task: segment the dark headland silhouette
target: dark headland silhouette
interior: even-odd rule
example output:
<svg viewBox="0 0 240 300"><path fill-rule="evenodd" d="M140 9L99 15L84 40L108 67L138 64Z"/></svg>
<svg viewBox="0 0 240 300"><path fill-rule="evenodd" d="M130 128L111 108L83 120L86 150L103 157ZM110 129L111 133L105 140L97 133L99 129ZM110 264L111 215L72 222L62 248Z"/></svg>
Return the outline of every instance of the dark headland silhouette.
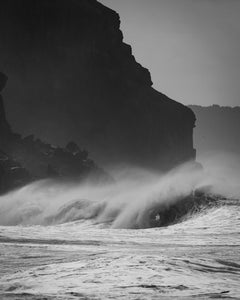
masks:
<svg viewBox="0 0 240 300"><path fill-rule="evenodd" d="M190 109L158 92L153 89L149 71L136 62L132 54L130 46L124 43L118 14L94 0L2 0L0 16L0 53L1 57L0 70L8 75L10 79L5 94L5 102L8 119L13 128L25 135L33 134L53 144L65 145L71 139L87 149L100 164L120 162L143 164L161 168L176 164L195 156L192 140L192 136L195 119L194 115Z"/></svg>
<svg viewBox="0 0 240 300"><path fill-rule="evenodd" d="M61 164L68 162L65 145L70 141L74 141L81 149L86 148L94 160L101 166L128 164L161 170L166 170L185 161L195 159L195 150L193 146L193 132L195 117L191 109L173 100L153 89L149 71L136 62L129 45L124 43L118 14L94 0L2 0L0 14L0 70L10 78L4 93L4 99L7 118L11 125L12 131L6 119L1 98L0 114L1 136L0 148L6 155L19 162L34 177L40 164L33 161L43 161L43 170L41 176L46 173L46 165L50 174L55 174L56 169L54 161L42 155L50 153L61 157L60 151L65 152L57 164L58 170ZM50 144L62 146L55 151ZM2 89L5 83L4 75L1 75ZM83 155L84 151L79 150L79 156ZM12 132L20 133L24 138ZM82 163L85 157L80 157Z"/></svg>
<svg viewBox="0 0 240 300"><path fill-rule="evenodd" d="M32 181L39 179L51 178L56 179L72 179L79 180L91 177L92 180L112 182L112 178L94 163L88 156L88 152L84 149L80 149L76 143L70 141L64 148L52 146L52 145L37 139L32 135L23 138L20 134L13 132L6 118L2 96L0 95L0 180L0 193L2 193L24 185ZM7 82L7 76L0 72L0 94Z"/></svg>
<svg viewBox="0 0 240 300"><path fill-rule="evenodd" d="M238 155L240 154L240 107L223 107L216 105L205 107L194 105L188 107L190 107L194 112L196 116L196 128L194 131L194 144L198 150L198 154L201 155L212 153L216 153L223 152Z"/></svg>

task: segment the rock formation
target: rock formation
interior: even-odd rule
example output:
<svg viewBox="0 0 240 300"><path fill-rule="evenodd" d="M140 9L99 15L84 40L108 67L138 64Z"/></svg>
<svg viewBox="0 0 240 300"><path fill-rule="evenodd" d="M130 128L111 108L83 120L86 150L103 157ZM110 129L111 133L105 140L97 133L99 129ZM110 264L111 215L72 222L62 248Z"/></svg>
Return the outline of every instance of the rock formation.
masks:
<svg viewBox="0 0 240 300"><path fill-rule="evenodd" d="M0 194L4 193L8 191L22 186L29 183L35 179L31 176L30 173L17 162L12 159L6 154L0 150Z"/></svg>
<svg viewBox="0 0 240 300"><path fill-rule="evenodd" d="M3 99L1 93L5 86L6 86L7 80L7 76L4 74L0 72L0 136L2 141L6 136L8 136L10 132L10 127L6 119L5 108L4 109Z"/></svg>
<svg viewBox="0 0 240 300"><path fill-rule="evenodd" d="M22 185L31 181L33 179L28 172L17 162L10 158L7 154L0 150L0 193L2 193ZM6 119L5 111L3 101L2 95L0 94L0 144L7 145L10 137L12 133L9 125ZM4 89L7 81L7 76L0 72L0 93Z"/></svg>
<svg viewBox="0 0 240 300"><path fill-rule="evenodd" d="M160 169L168 169L183 161L196 158L192 139L195 117L191 110L153 89L149 71L136 62L130 46L124 43L118 14L95 0L2 0L0 14L0 68L12 79L6 94L8 100L6 104L9 121L14 130L20 131L24 135L34 134L47 142L64 146L69 140L73 140L90 151L92 157L103 166L124 163Z"/></svg>
<svg viewBox="0 0 240 300"><path fill-rule="evenodd" d="M70 142L65 148L55 147L36 138L32 135L22 138L20 134L13 133L6 119L2 95L0 95L0 194L24 185L38 179L52 178L59 179L63 178L68 179L84 179L89 176L97 181L102 180L111 180L111 178L90 159L88 157L88 152L85 150L81 150L76 143ZM0 91L5 87L7 80L7 76L0 72Z"/></svg>

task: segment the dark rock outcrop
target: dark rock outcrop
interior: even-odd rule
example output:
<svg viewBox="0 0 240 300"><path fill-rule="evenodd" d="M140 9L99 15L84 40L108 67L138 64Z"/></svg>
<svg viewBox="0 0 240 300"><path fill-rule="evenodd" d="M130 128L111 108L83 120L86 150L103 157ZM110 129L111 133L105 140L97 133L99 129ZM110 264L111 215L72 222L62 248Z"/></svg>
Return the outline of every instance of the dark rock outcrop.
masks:
<svg viewBox="0 0 240 300"><path fill-rule="evenodd" d="M49 144L43 142L32 135L22 138L20 134L13 133L6 119L2 95L0 95L0 194L4 193L13 189L24 185L38 179L53 178L61 180L61 178L75 180L85 179L90 177L96 181L111 180L110 176L97 166L88 156L88 152L85 150L81 150L76 143L70 142L65 148L55 147ZM6 86L7 77L2 73L0 73L0 91Z"/></svg>
<svg viewBox="0 0 240 300"><path fill-rule="evenodd" d="M7 76L1 72L0 73L0 136L2 140L7 136L10 134L10 127L6 119L5 109L4 106L3 99L1 93L5 86L6 86L7 80Z"/></svg>
<svg viewBox="0 0 240 300"><path fill-rule="evenodd" d="M15 188L22 186L30 182L34 179L26 169L22 167L20 163L16 161L10 156L1 150L0 151L0 194L4 193ZM5 109L4 107L3 98L1 94L0 95L0 149L8 147L9 143L13 138L14 136L8 123L6 119ZM4 73L0 72L0 93L5 88L7 81L7 77Z"/></svg>
<svg viewBox="0 0 240 300"><path fill-rule="evenodd" d="M195 117L191 110L153 89L149 71L136 62L130 46L124 43L118 14L95 0L2 0L0 14L0 69L4 70L12 79L6 94L8 100L6 104L10 124L24 135L33 134L50 143L64 145L72 139L90 151L93 158L103 165L121 163L128 163L161 169L168 169L183 161L196 158L192 139Z"/></svg>
<svg viewBox="0 0 240 300"><path fill-rule="evenodd" d="M8 191L22 186L34 180L34 179L25 168L22 167L19 163L15 161L6 154L0 150L0 194L4 193Z"/></svg>
<svg viewBox="0 0 240 300"><path fill-rule="evenodd" d="M24 138L17 134L11 134L8 139L8 141L3 143L0 140L0 149L1 149L16 161L20 163L25 169L27 169L32 176L39 179L44 178L58 178L83 179L90 175L104 179L111 178L88 157L88 153L84 150L79 150L72 154L68 149L54 146L37 139L33 136L29 136Z"/></svg>

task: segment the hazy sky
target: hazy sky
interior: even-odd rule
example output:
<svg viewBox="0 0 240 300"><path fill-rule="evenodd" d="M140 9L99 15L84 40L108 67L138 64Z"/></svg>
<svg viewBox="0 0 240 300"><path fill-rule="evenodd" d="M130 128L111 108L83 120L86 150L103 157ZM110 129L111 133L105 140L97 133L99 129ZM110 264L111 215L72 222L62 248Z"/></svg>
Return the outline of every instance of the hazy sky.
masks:
<svg viewBox="0 0 240 300"><path fill-rule="evenodd" d="M235 106L240 104L240 0L99 0L105 5L117 11L121 18L121 28L124 34L124 40L133 47L133 53L138 61L150 70L155 88L171 97L185 104L194 104L209 105L214 104Z"/></svg>

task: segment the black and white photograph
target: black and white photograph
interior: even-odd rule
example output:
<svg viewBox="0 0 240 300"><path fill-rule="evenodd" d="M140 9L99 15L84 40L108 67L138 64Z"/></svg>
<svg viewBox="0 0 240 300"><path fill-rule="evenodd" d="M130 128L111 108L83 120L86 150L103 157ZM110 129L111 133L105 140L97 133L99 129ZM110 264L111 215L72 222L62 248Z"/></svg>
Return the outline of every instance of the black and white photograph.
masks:
<svg viewBox="0 0 240 300"><path fill-rule="evenodd" d="M0 0L0 300L202 300L219 299L240 300L240 0Z"/></svg>

